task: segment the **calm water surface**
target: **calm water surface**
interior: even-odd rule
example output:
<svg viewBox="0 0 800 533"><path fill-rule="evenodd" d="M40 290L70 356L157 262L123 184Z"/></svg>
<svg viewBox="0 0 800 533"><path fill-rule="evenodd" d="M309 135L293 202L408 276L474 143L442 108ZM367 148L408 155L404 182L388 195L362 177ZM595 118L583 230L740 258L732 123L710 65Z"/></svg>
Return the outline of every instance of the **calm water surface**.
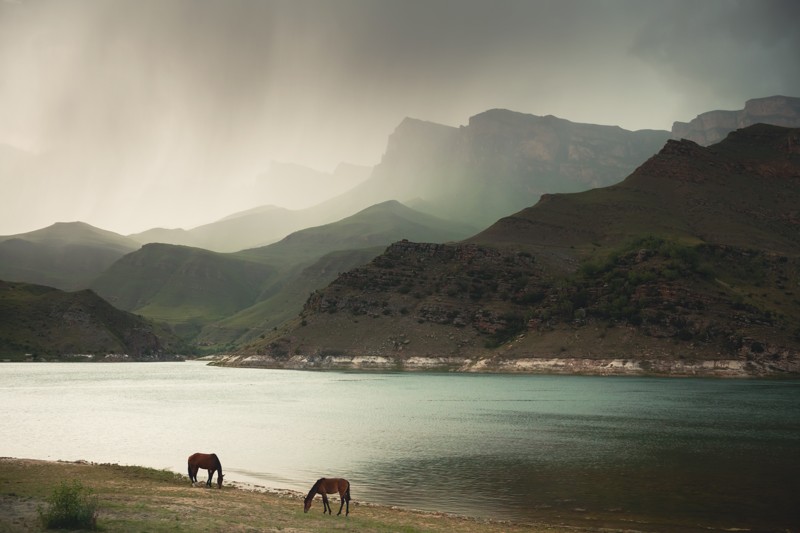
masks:
<svg viewBox="0 0 800 533"><path fill-rule="evenodd" d="M221 368L189 363L60 364L56 363L0 364L0 456L137 464L185 473L187 456L194 451L217 452L228 480L305 492L319 476L346 477L351 480L354 499L477 516L521 520L537 520L581 513L678 525L702 523L720 527L786 528L800 526L800 381L627 378L548 376L309 372Z"/></svg>

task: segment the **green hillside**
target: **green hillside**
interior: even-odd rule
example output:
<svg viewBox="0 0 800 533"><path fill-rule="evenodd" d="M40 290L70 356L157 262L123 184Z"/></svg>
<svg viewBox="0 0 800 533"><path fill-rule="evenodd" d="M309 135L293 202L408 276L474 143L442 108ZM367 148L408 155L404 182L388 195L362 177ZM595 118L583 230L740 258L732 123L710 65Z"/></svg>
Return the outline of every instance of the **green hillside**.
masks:
<svg viewBox="0 0 800 533"><path fill-rule="evenodd" d="M134 360L143 359L149 360L171 358L171 354L180 353L181 345L169 330L132 314L117 310L91 291L66 292L53 288L30 284L0 281L0 358L9 360L36 359L73 359L77 356L85 360L89 354L104 359L109 353L118 358L122 355Z"/></svg>
<svg viewBox="0 0 800 533"><path fill-rule="evenodd" d="M399 242L364 267L347 272L309 298L301 315L287 328L267 335L240 352L256 365L304 367L360 365L351 358L368 357L378 367L426 366L421 361L430 358L434 367L493 370L546 368L557 371L615 372L629 364L638 370L662 373L729 372L736 374L800 373L800 149L800 131L759 125L732 134L724 142L706 149L688 141L672 141L619 185L580 193L545 196L537 205L505 218L463 243L444 245ZM226 364L238 364L235 355Z"/></svg>
<svg viewBox="0 0 800 533"><path fill-rule="evenodd" d="M92 288L118 308L171 324L186 340L193 340L208 349L227 346L261 333L261 328L270 328L297 314L311 292L326 285L339 273L367 262L393 241L405 238L428 240L455 240L471 233L470 228L417 212L397 202L384 202L338 222L296 232L277 243L260 248L225 254L196 248L163 244L149 244L119 260L92 283Z"/></svg>
<svg viewBox="0 0 800 533"><path fill-rule="evenodd" d="M326 286L342 273L365 264L385 250L385 246L379 247L331 252L316 260L308 266L289 270L264 294L259 302L231 316L204 327L194 341L204 346L224 346L228 348L256 339L286 321L296 316L311 293Z"/></svg>
<svg viewBox="0 0 800 533"><path fill-rule="evenodd" d="M275 269L264 263L195 248L162 244L149 244L117 261L92 284L92 288L116 307L173 325L180 334L190 339L205 324L231 315L255 303L265 286L275 275Z"/></svg>

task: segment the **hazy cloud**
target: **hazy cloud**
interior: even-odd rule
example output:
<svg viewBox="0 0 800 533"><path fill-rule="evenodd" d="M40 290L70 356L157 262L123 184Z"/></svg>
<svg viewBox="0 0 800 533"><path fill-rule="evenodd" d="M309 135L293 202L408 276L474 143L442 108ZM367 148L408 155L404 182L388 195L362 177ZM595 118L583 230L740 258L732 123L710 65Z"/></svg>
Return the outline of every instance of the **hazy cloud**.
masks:
<svg viewBox="0 0 800 533"><path fill-rule="evenodd" d="M274 160L302 164L330 172L341 161L365 164L378 163L388 136L406 115L458 126L475 114L494 107L628 128L669 129L673 120L688 120L709 109L739 109L748 98L778 94L797 95L800 86L799 33L800 5L797 1L571 0L22 0L0 2L0 143L37 154L35 164L12 149L0 150L0 183L4 190L0 235L31 230L59 220L80 219L114 231L131 232L158 225L191 227L254 205L272 202L252 194L255 180Z"/></svg>

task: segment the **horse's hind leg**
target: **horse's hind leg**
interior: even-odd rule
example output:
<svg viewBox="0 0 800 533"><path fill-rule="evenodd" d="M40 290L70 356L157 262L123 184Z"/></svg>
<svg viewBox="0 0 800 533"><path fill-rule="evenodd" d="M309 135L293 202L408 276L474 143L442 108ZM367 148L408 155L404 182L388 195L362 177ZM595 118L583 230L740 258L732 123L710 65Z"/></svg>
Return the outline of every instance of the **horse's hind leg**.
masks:
<svg viewBox="0 0 800 533"><path fill-rule="evenodd" d="M341 515L342 507L346 505L346 516L349 516L349 504L350 498L349 487L346 492L342 493L340 492L341 503L339 511L336 516Z"/></svg>

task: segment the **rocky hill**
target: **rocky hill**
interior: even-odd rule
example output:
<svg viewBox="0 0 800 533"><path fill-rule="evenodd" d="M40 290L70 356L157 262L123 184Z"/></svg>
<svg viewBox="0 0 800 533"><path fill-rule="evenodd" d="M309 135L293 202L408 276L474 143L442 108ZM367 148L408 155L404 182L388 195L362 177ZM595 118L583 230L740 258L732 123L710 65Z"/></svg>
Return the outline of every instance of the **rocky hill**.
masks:
<svg viewBox="0 0 800 533"><path fill-rule="evenodd" d="M723 142L706 149L690 141L672 141L619 185L580 193L546 196L536 205L504 219L468 241L450 245L398 242L366 266L347 272L309 298L301 315L290 325L224 360L222 364L263 366L341 368L444 368L471 371L528 371L750 375L800 373L800 159L800 130L758 125L733 133Z"/></svg>
<svg viewBox="0 0 800 533"><path fill-rule="evenodd" d="M793 128L800 128L800 97L773 96L769 97L747 100L744 109L734 111L718 110L702 113L689 122L674 122L672 129L672 137L676 139L684 139L691 140L703 146L707 146L721 141L732 131L759 123L763 123Z"/></svg>
<svg viewBox="0 0 800 533"><path fill-rule="evenodd" d="M116 309L89 290L69 292L37 285L0 281L0 359L13 360L29 359L40 360L157 360L175 359L175 353L180 353L181 345L169 330L139 317Z"/></svg>

